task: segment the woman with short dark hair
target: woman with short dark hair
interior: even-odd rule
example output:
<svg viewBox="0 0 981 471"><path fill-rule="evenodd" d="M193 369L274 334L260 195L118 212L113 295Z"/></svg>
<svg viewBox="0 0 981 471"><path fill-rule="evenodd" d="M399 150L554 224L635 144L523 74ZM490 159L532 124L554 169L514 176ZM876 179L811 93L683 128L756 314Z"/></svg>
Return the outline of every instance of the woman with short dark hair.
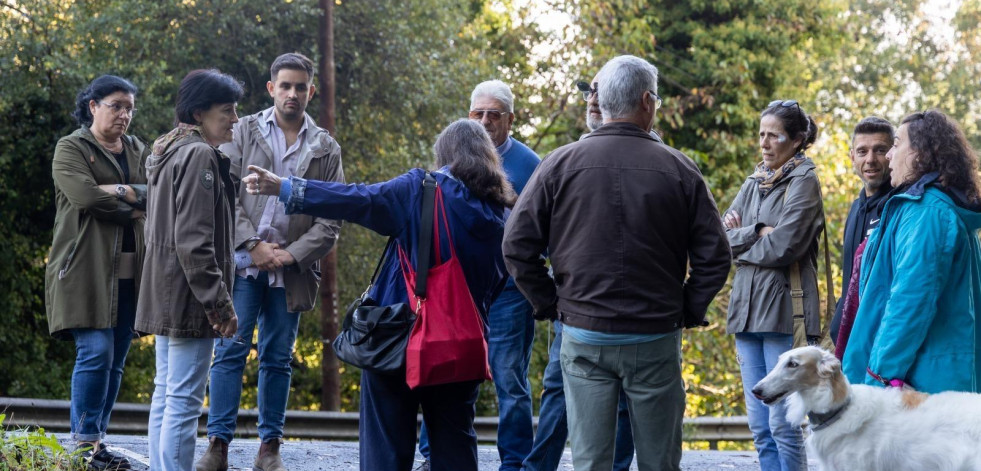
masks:
<svg viewBox="0 0 981 471"><path fill-rule="evenodd" d="M869 236L861 265L859 306L843 359L843 370L851 383L903 388L907 385L924 392L959 391L979 392L979 369L977 320L981 314L981 248L977 237L981 225L981 192L978 180L978 158L958 124L939 111L930 110L909 115L902 120L893 147L887 155L894 188L883 206L878 228Z"/></svg>
<svg viewBox="0 0 981 471"><path fill-rule="evenodd" d="M233 257L235 189L229 173L230 160L217 149L219 145L232 140L232 125L238 121L236 106L243 93L241 85L231 77L214 70L194 70L184 78L179 89L176 108L177 128L155 140L147 166L150 200L147 217L147 252L142 275L143 292L138 304L136 329L156 335L156 369L149 424L150 469L186 471L192 468L197 428L215 337L230 338L237 330L237 320L230 296L235 268Z"/></svg>
<svg viewBox="0 0 981 471"><path fill-rule="evenodd" d="M137 87L127 80L113 75L103 75L94 80L78 94L73 115L80 127L70 135L59 140L54 153L52 172L55 187L56 217L46 274L46 307L50 334L56 338L75 341L76 358L71 381L71 432L89 469L130 469L128 459L110 452L102 442L119 389L126 357L131 344L138 289L137 279L144 250L143 236L146 189L145 163L149 150L142 141L125 133L135 114Z"/></svg>
<svg viewBox="0 0 981 471"><path fill-rule="evenodd" d="M816 140L817 126L795 100L775 100L761 112L759 143L762 160L743 185L730 207L723 215L723 221L732 250L736 268L728 307L727 333L734 334L749 423L763 471L786 471L807 468L801 428L788 423L783 403L768 407L750 393L755 384L769 373L777 363L779 356L794 346L795 316L808 337L820 336L820 308L816 276L818 239L824 226L823 204L815 163L803 153Z"/></svg>
<svg viewBox="0 0 981 471"><path fill-rule="evenodd" d="M507 278L501 249L505 208L513 205L515 196L489 136L479 122L463 119L450 124L439 136L434 147L437 189L442 194L454 247L474 302L485 326L488 309L503 288ZM421 405L431 444L431 469L437 471L477 471L476 435L473 428L474 408L480 380L409 388L404 374L386 375L364 370L361 374L361 406L360 469L407 471L413 466L418 410ZM408 303L409 298L399 261L398 247L404 250L415 267L425 171L418 168L386 182L370 185L310 181L294 177L284 181L267 170L249 167L255 173L242 180L250 192L279 196L289 212L350 221L395 239L369 295L381 305ZM450 252L444 244L444 257ZM434 260L441 260L440 254L434 254Z"/></svg>

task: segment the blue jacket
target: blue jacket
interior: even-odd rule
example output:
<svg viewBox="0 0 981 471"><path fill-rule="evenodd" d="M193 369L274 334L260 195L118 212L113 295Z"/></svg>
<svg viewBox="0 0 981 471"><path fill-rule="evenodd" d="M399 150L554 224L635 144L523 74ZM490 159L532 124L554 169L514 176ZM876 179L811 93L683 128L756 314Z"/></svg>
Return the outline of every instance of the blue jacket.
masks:
<svg viewBox="0 0 981 471"><path fill-rule="evenodd" d="M370 185L314 181L294 177L284 181L280 197L286 204L287 214L302 213L324 218L344 220L358 224L385 236L395 236L397 243L389 252L370 295L381 305L408 302L408 295L400 267L397 246L401 246L410 257L415 268L422 197L422 183L425 173L423 169L414 169L389 181ZM504 224L504 206L480 200L471 194L464 184L449 175L446 167L434 173L439 188L442 192L456 252L464 272L470 292L486 326L486 316L490 306L503 288L507 277L501 248ZM447 245L441 245L441 260L445 261L450 255ZM430 267L437 263L431 259ZM446 241L444 232L440 239Z"/></svg>
<svg viewBox="0 0 981 471"><path fill-rule="evenodd" d="M975 322L981 312L981 252L977 232L981 225L981 213L961 207L947 194L934 185L936 174L928 174L904 193L895 195L885 203L879 226L869 237L862 261L860 283L860 304L843 359L843 370L851 383L882 384L866 372L866 368L885 379L901 379L918 390L931 393L950 390L978 392L979 337Z"/></svg>

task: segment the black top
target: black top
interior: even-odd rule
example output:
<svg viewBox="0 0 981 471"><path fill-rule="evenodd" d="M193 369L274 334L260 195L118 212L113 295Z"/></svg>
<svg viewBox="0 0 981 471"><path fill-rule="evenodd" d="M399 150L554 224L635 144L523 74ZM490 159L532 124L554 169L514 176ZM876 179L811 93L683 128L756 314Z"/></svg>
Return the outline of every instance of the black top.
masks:
<svg viewBox="0 0 981 471"><path fill-rule="evenodd" d="M125 252L136 252L136 246L135 233L131 224L129 224L124 226L124 235L122 251ZM126 157L125 149L121 153L112 153L120 167L122 171L124 184L128 184L130 179L130 171Z"/></svg>

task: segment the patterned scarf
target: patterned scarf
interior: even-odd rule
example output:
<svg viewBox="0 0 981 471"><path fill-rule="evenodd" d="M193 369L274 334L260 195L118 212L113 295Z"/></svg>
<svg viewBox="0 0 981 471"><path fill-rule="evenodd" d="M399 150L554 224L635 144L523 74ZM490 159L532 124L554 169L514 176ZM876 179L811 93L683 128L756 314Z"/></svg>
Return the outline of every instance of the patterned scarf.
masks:
<svg viewBox="0 0 981 471"><path fill-rule="evenodd" d="M156 155L160 156L174 143L190 135L195 134L202 135L200 125L194 125L183 123L179 123L178 126L168 133L159 137L154 143L152 151Z"/></svg>
<svg viewBox="0 0 981 471"><path fill-rule="evenodd" d="M758 186L762 197L765 197L773 188L785 175L789 175L794 169L806 160L806 156L802 153L798 153L790 159L780 168L776 170L771 169L762 162L757 165L755 171L750 177L758 181Z"/></svg>

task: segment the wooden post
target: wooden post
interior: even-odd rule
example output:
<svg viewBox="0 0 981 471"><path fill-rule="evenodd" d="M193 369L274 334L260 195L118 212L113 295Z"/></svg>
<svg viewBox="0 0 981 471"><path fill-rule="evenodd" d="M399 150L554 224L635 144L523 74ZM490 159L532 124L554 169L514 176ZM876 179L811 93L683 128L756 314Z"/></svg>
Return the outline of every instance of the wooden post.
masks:
<svg viewBox="0 0 981 471"><path fill-rule="evenodd" d="M340 385L339 363L329 343L336 338L338 331L337 298L337 248L332 249L321 261L322 277L320 290L321 304L322 372L321 411L340 411ZM318 39L321 55L319 66L320 85L319 102L319 125L328 130L336 139L335 116L335 87L333 35L333 5L335 0L318 0L322 13L319 23Z"/></svg>

